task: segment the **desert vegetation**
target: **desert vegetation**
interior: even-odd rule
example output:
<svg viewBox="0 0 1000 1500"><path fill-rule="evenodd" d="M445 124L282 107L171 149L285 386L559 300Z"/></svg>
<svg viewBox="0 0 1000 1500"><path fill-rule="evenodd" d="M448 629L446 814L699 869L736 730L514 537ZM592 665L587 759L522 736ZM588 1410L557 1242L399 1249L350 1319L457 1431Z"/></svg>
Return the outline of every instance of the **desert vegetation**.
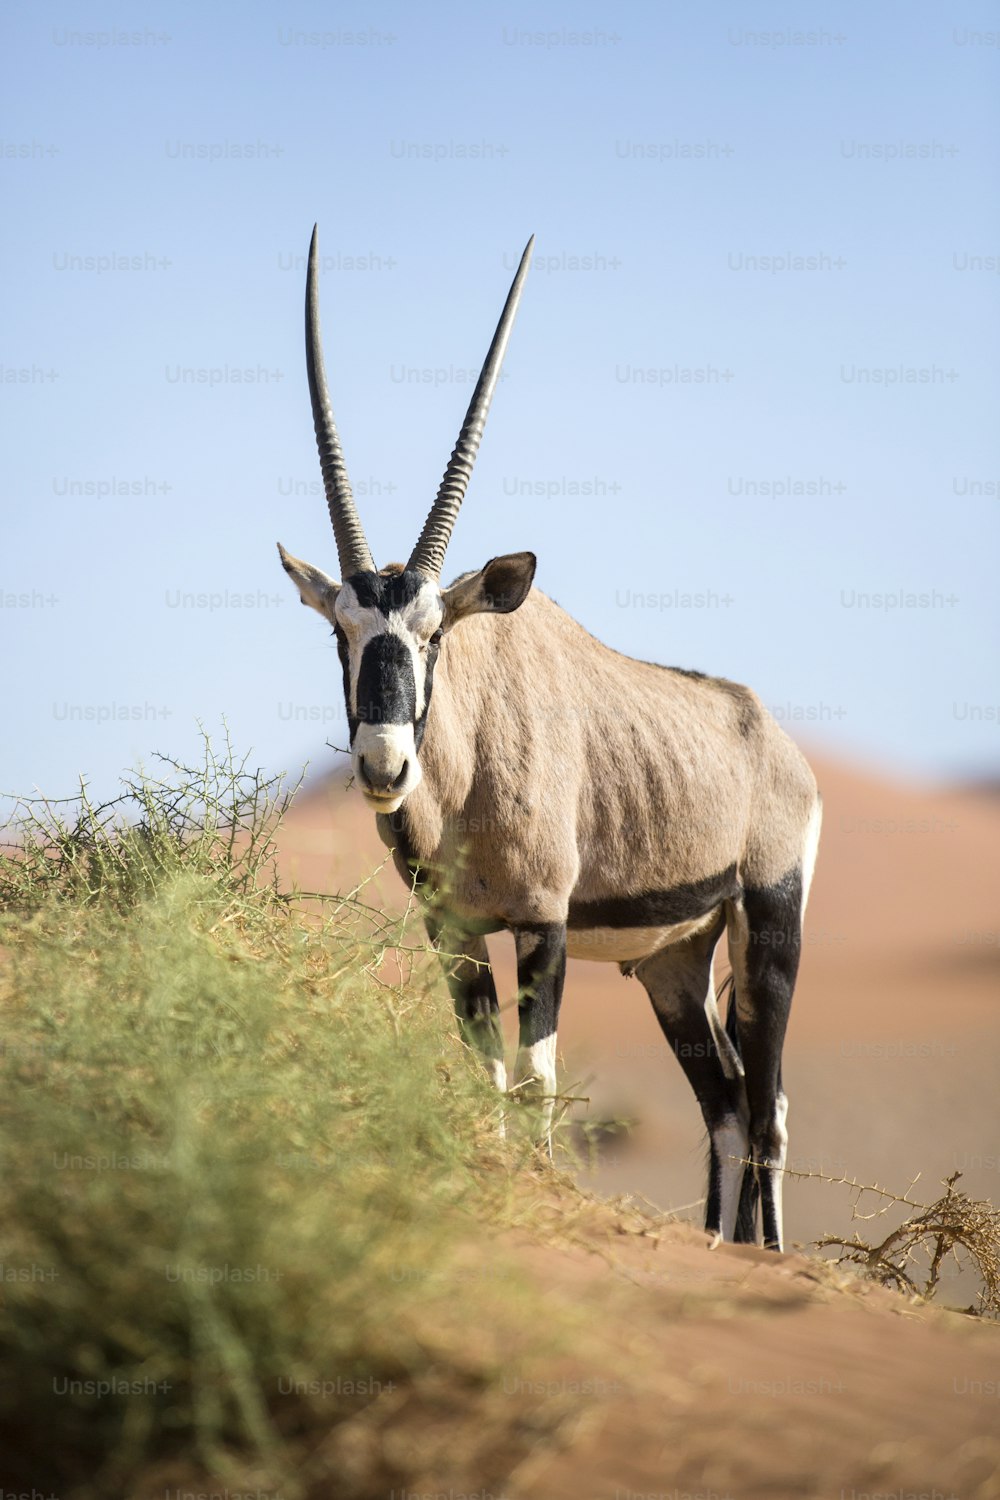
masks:
<svg viewBox="0 0 1000 1500"><path fill-rule="evenodd" d="M501 1322L530 1345L534 1318L512 1270L489 1252L490 1228L515 1220L518 1148L498 1140L494 1099L454 1035L445 994L420 940L352 897L319 918L301 915L276 889L269 836L287 798L281 786L206 744L204 765L130 776L115 802L22 803L18 839L2 863L2 1198L4 1303L0 1355L6 1482L79 1496L130 1493L154 1465L302 1494L336 1470L347 1494L385 1490L378 1464L340 1451L351 1433L454 1381L464 1392L491 1385L498 1373L488 1339L468 1339L468 1328ZM382 981L377 961L388 943L406 956L407 984Z"/></svg>

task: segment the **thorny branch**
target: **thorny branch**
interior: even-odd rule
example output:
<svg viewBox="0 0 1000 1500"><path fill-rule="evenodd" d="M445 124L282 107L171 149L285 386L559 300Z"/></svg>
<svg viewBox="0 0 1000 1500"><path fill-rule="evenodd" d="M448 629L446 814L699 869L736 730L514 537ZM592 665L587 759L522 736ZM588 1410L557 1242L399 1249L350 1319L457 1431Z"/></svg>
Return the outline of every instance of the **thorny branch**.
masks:
<svg viewBox="0 0 1000 1500"><path fill-rule="evenodd" d="M1000 1317L1000 1211L987 1201L973 1199L955 1187L963 1173L956 1171L942 1181L946 1193L931 1204L917 1203L910 1195L917 1180L901 1195L875 1185L866 1185L845 1176L832 1177L820 1172L787 1171L789 1176L819 1179L856 1190L851 1218L871 1222L898 1204L915 1211L876 1243L869 1243L857 1230L849 1240L829 1234L814 1242L818 1249L837 1248L837 1263L850 1262L860 1265L873 1280L928 1300L936 1295L945 1259L964 1250L981 1280L977 1305L967 1311L990 1317ZM863 1193L872 1193L887 1201L869 1213L860 1213L859 1206ZM920 1270L918 1256L927 1258L926 1271Z"/></svg>

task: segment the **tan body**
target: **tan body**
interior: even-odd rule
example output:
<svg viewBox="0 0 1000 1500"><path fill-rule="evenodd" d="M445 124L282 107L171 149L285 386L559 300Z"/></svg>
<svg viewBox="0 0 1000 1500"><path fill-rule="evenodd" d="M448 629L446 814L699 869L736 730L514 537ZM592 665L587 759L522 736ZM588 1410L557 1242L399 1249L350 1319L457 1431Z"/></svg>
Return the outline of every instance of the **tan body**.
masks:
<svg viewBox="0 0 1000 1500"><path fill-rule="evenodd" d="M817 799L816 782L803 756L750 690L719 679L698 677L625 657L600 643L544 594L533 588L522 607L508 615L478 614L465 619L445 638L435 672L433 697L420 756L424 777L405 803L411 853L446 879L446 904L455 915L511 927L527 922L569 922L569 954L612 962L635 961L693 930L687 923L656 928L581 927L573 922L573 905L693 884L735 867L740 884L771 886L802 860L803 832Z"/></svg>

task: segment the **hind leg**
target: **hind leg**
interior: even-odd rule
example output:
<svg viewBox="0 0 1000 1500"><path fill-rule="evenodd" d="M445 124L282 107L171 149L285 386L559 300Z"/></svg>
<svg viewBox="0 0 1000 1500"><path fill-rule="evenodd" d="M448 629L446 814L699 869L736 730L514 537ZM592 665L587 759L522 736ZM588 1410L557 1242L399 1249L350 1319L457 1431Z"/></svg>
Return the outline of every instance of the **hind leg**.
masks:
<svg viewBox="0 0 1000 1500"><path fill-rule="evenodd" d="M721 914L711 929L660 951L638 965L635 972L650 996L658 1021L698 1100L709 1133L710 1155L705 1221L707 1232L730 1241L735 1237L744 1161L748 1153L748 1113L740 1060L720 1021L716 1007L711 961L725 921Z"/></svg>
<svg viewBox="0 0 1000 1500"><path fill-rule="evenodd" d="M781 1056L800 956L803 891L802 875L796 870L778 885L762 889L748 889L731 909L729 947L734 976L735 1016L739 1047L743 1062L749 1111L750 1152L759 1191L764 1245L779 1251L783 1248L782 1209L782 1182L787 1153L787 1100L782 1086Z"/></svg>

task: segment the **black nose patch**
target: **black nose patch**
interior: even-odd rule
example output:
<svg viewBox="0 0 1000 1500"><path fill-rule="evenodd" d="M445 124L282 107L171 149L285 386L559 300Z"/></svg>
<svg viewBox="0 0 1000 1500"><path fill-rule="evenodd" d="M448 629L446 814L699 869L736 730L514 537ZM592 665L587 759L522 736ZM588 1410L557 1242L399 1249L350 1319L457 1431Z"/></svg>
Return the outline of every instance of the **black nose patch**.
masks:
<svg viewBox="0 0 1000 1500"><path fill-rule="evenodd" d="M416 696L411 651L397 635L387 633L376 636L364 648L357 681L357 722L371 724L413 724L416 712Z"/></svg>

